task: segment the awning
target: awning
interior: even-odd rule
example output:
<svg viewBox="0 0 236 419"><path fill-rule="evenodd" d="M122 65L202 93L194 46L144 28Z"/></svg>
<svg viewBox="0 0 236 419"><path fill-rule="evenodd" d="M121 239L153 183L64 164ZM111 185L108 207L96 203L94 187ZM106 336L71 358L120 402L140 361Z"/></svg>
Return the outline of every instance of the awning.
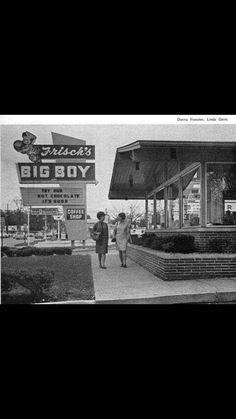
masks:
<svg viewBox="0 0 236 419"><path fill-rule="evenodd" d="M183 141L149 141L139 140L117 149L115 159L109 193L109 199L145 199L147 195L154 189L186 168L196 162L209 161L214 162L221 161L236 161L236 142L232 141L228 142L223 142Z"/></svg>

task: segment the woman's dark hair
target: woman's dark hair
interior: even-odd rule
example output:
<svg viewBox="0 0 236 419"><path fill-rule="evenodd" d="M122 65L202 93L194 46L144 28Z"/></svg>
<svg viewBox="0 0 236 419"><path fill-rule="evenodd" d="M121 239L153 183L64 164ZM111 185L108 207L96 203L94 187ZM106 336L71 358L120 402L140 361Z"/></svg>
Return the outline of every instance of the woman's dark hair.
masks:
<svg viewBox="0 0 236 419"><path fill-rule="evenodd" d="M124 220L126 217L125 213L123 212L119 213L118 216Z"/></svg>
<svg viewBox="0 0 236 419"><path fill-rule="evenodd" d="M103 211L99 211L97 214L97 218L100 220L102 216L105 216L105 213Z"/></svg>

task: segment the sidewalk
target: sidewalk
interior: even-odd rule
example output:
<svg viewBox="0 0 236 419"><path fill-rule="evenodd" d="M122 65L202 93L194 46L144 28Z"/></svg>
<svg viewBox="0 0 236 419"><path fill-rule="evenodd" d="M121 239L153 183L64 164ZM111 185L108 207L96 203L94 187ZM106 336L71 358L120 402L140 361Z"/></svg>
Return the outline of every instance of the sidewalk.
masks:
<svg viewBox="0 0 236 419"><path fill-rule="evenodd" d="M120 267L118 252L114 250L110 250L107 259L107 270L98 268L98 261L96 253L91 255L95 294L95 299L96 303L109 304L165 304L188 303L195 303L236 302L236 278L229 278L175 281L169 282L161 280L131 260L127 258L127 269Z"/></svg>

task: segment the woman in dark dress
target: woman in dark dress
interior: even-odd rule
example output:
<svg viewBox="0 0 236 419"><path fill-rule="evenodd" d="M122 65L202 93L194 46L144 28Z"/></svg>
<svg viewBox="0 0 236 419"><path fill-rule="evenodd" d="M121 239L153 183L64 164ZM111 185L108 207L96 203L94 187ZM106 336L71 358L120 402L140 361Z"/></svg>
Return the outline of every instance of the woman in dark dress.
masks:
<svg viewBox="0 0 236 419"><path fill-rule="evenodd" d="M104 222L105 217L105 213L101 211L97 212L97 217L99 221L93 226L93 231L95 232L99 232L101 233L98 240L96 242L96 253L98 254L99 266L100 268L105 269L106 269L105 263L106 257L107 252L108 254L108 226L106 222Z"/></svg>

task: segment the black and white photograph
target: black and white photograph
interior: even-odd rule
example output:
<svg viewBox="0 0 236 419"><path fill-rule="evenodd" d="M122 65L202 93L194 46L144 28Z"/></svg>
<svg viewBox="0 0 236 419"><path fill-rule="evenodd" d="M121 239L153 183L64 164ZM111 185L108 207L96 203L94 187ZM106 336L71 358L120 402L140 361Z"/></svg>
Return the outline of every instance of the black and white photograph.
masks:
<svg viewBox="0 0 236 419"><path fill-rule="evenodd" d="M104 305L123 305L236 304L236 121L234 115L149 115L120 116L90 115L57 116L7 116L1 115L0 120L1 154L1 305L8 305Z"/></svg>

